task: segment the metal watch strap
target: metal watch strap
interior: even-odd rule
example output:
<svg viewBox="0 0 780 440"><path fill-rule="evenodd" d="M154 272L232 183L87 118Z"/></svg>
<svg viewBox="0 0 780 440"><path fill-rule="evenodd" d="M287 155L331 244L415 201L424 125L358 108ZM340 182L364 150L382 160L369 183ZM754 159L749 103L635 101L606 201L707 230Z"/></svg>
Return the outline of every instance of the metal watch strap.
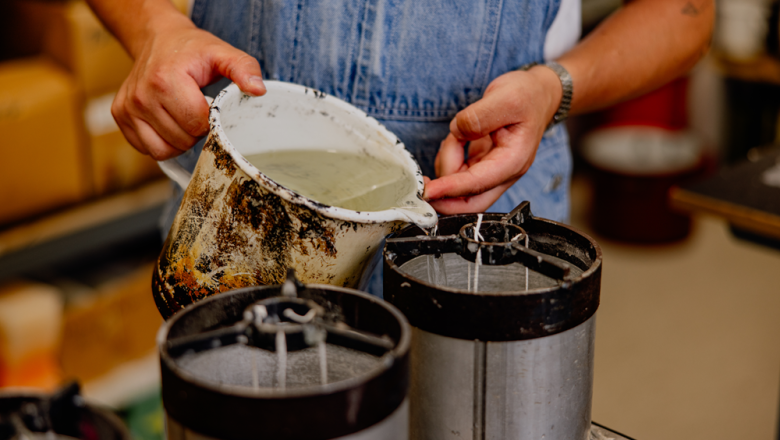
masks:
<svg viewBox="0 0 780 440"><path fill-rule="evenodd" d="M562 66L556 62L550 61L543 64L545 66L551 69L558 76L562 86L562 95L560 105L548 127L548 128L556 124L561 122L567 118L571 106L573 91L573 83L572 78L568 71ZM533 62L528 64L521 66L519 70L526 71L535 66L540 64L536 62Z"/></svg>

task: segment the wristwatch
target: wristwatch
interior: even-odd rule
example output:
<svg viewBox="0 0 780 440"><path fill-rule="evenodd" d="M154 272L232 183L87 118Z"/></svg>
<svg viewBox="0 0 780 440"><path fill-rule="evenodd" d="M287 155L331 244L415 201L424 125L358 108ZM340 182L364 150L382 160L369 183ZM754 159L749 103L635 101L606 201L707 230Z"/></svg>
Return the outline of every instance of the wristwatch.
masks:
<svg viewBox="0 0 780 440"><path fill-rule="evenodd" d="M571 106L573 91L573 83L572 78L568 71L562 66L556 62L550 61L543 64L534 62L521 66L519 70L526 71L537 65L543 65L553 70L559 78L563 91L561 101L558 109L548 127L549 128L556 124L561 122L567 118Z"/></svg>

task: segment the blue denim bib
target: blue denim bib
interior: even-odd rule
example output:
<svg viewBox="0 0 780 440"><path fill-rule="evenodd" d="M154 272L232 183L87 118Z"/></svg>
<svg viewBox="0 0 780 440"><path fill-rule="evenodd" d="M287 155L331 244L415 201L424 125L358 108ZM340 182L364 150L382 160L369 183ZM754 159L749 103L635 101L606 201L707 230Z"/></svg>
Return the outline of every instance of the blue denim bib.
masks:
<svg viewBox="0 0 780 440"><path fill-rule="evenodd" d="M434 178L434 160L440 143L449 132L449 122L457 112L479 99L490 82L498 76L533 61L542 61L545 36L558 11L560 0L319 0L195 0L191 17L196 24L258 59L265 78L297 83L328 93L353 104L377 119L398 136L415 156L425 174ZM534 163L527 173L490 208L494 212L507 212L524 200L529 200L535 215L566 222L569 212L568 194L571 161L566 130L560 125L547 131L541 143Z"/></svg>
<svg viewBox="0 0 780 440"><path fill-rule="evenodd" d="M191 17L195 24L257 58L265 78L301 84L327 93L349 102L376 118L401 139L417 159L423 172L431 178L435 177L434 162L440 143L449 134L449 122L457 112L479 99L490 82L498 76L533 61L542 61L545 36L557 12L561 0L321 0L195 0ZM566 222L569 215L569 187L572 163L566 130L559 124L545 132L533 164L525 175L490 208L489 212L508 212L524 200L530 200L534 215ZM381 264L372 276L366 291L382 297ZM178 159L186 167L193 170L202 142ZM167 232L179 203L174 203L162 221L163 231ZM206 92L213 97L226 83L217 83Z"/></svg>

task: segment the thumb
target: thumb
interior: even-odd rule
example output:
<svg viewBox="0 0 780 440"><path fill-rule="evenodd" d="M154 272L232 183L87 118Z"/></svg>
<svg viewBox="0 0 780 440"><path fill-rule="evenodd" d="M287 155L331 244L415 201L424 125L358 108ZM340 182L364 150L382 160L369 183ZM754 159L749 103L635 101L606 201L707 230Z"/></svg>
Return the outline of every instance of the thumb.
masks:
<svg viewBox="0 0 780 440"><path fill-rule="evenodd" d="M213 63L215 70L225 77L236 83L243 92L251 95L258 96L265 94L266 89L262 79L262 75L259 63L255 58L246 53L231 46L229 46L215 56Z"/></svg>
<svg viewBox="0 0 780 440"><path fill-rule="evenodd" d="M518 122L516 111L517 105L510 96L505 93L494 93L487 93L479 100L457 113L450 125L451 134L457 139L463 141L472 141L486 136L502 127Z"/></svg>
<svg viewBox="0 0 780 440"><path fill-rule="evenodd" d="M458 140L450 133L441 144L434 163L435 170L437 178L455 173L464 165L464 142Z"/></svg>

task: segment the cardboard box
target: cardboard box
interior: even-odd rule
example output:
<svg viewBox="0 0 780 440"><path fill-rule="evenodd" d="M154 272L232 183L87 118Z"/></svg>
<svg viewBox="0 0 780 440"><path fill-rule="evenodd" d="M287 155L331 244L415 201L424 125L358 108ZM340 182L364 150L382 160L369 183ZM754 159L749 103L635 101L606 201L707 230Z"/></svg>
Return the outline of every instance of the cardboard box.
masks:
<svg viewBox="0 0 780 440"><path fill-rule="evenodd" d="M84 142L80 105L76 88L70 76L49 61L35 58L0 63L0 131L3 135L2 159L0 163L0 225L85 199L91 192L88 176L89 170Z"/></svg>
<svg viewBox="0 0 780 440"><path fill-rule="evenodd" d="M135 150L126 140L113 119L110 109L115 93L111 93L88 101L85 108L84 117L90 141L90 154L92 166L92 182L96 195L101 195L133 187L144 182L164 176L162 172L154 159Z"/></svg>
<svg viewBox="0 0 780 440"><path fill-rule="evenodd" d="M76 304L69 304L65 310L61 356L61 364L65 375L85 381L96 378L122 363L145 356L156 348L156 334L163 321L152 298L150 279L154 263L145 263L126 274L115 278L97 287L93 295L85 295L83 299Z"/></svg>
<svg viewBox="0 0 780 440"><path fill-rule="evenodd" d="M53 58L74 75L79 86L88 98L99 96L119 88L131 70L133 61L121 45L100 22L85 2L78 0L72 0L52 5L56 12L51 20L45 36L44 52Z"/></svg>
<svg viewBox="0 0 780 440"><path fill-rule="evenodd" d="M62 328L63 303L60 293L56 288L44 284L22 281L14 281L0 285L0 387L12 386L17 387L31 387L51 389L58 385L61 379L60 371L57 360Z"/></svg>

